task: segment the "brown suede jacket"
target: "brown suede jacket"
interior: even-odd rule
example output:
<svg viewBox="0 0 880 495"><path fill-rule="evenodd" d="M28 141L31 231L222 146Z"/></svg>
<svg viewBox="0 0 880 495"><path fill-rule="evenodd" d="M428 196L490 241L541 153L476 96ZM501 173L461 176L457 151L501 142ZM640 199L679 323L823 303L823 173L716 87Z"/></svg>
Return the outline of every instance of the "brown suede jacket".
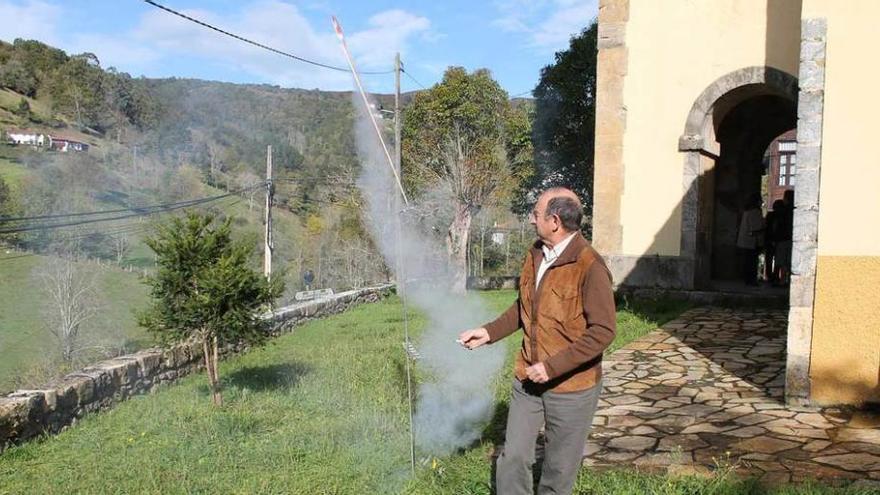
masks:
<svg viewBox="0 0 880 495"><path fill-rule="evenodd" d="M544 274L539 285L535 286L537 269L544 258L540 240L535 243L526 257L520 277L518 300L498 318L485 326L493 343L511 334L521 327L524 331L521 352L516 356L515 375L521 381L527 381L526 368L542 361L551 380L541 388L556 392L575 392L593 387L601 377L602 353L614 339L616 331L616 313L610 273L600 256L579 232Z"/></svg>

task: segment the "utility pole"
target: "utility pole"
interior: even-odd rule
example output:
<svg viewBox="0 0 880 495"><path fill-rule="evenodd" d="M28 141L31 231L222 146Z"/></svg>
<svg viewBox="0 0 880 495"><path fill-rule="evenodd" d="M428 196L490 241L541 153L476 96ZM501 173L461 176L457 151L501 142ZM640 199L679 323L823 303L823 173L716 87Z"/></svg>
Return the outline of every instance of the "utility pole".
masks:
<svg viewBox="0 0 880 495"><path fill-rule="evenodd" d="M265 211L264 260L264 274L267 278L271 278L273 241L272 232L272 218L271 211L274 193L274 185L272 179L272 146L268 144L267 149L266 176L266 194Z"/></svg>
<svg viewBox="0 0 880 495"><path fill-rule="evenodd" d="M398 175L400 178L401 170L401 129L400 106L400 80L401 68L400 55L398 51L395 57L395 115L394 119L395 131L395 159Z"/></svg>

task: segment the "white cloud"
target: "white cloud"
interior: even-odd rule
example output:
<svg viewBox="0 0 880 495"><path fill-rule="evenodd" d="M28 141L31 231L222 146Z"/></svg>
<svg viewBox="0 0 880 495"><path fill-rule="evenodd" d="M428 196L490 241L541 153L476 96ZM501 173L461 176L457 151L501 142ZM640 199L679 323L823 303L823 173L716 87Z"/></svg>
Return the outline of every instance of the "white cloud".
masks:
<svg viewBox="0 0 880 495"><path fill-rule="evenodd" d="M407 39L415 35L428 32L431 24L427 18L419 16L400 10L389 10L372 16L368 21L369 27L362 31L356 32L348 37L348 43L360 63L366 67L379 68L389 66L389 61L393 61L395 52L404 50Z"/></svg>
<svg viewBox="0 0 880 495"><path fill-rule="evenodd" d="M525 34L528 46L540 52L552 52L566 48L570 37L580 32L595 18L598 12L597 0L497 0L495 6L501 15L491 24L505 31Z"/></svg>
<svg viewBox="0 0 880 495"><path fill-rule="evenodd" d="M36 39L51 44L58 43L56 32L58 23L62 16L62 9L55 5L39 0L14 1L0 0L0 39L10 42L17 38Z"/></svg>

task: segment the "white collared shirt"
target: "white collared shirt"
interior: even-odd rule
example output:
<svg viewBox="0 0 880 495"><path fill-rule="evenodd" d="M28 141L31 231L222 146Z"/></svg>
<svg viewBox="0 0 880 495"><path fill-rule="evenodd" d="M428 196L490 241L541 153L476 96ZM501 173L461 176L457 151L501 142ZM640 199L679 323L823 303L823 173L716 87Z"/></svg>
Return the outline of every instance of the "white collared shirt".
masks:
<svg viewBox="0 0 880 495"><path fill-rule="evenodd" d="M576 231L551 248L544 245L540 246L543 252L543 259L538 268L536 278L536 288L537 288L545 272L559 257L576 234Z"/></svg>

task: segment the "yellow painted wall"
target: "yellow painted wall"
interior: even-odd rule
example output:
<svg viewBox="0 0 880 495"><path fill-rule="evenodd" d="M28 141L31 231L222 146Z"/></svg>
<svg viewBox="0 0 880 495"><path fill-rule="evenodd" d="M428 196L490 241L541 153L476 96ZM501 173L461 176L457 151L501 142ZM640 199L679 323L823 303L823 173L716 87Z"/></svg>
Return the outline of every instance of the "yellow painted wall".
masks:
<svg viewBox="0 0 880 495"><path fill-rule="evenodd" d="M821 2L809 1L804 3L805 17L826 17L828 25L827 39L819 230L819 255L880 256L880 161L874 153L867 152L866 148L874 148L880 126L880 100L876 97L877 85L880 80L880 65L867 61L865 50L866 44L872 44L877 32L877 21L880 17L880 2L873 0L858 0L836 1L825 0Z"/></svg>
<svg viewBox="0 0 880 495"><path fill-rule="evenodd" d="M821 403L880 401L880 311L880 167L880 161L865 151L876 139L880 102L874 96L880 72L877 64L866 63L864 48L876 36L876 19L880 18L880 3L873 0L822 1L804 0L803 18L827 18L826 70L820 195L819 242L811 360L812 398Z"/></svg>
<svg viewBox="0 0 880 495"><path fill-rule="evenodd" d="M684 129L685 120L694 102L709 85L726 74L745 67L770 65L796 76L799 57L799 2L792 0L770 0L769 7L774 19L785 18L783 22L774 22L770 44L767 37L768 0L689 0L674 2L651 0L631 0L625 41L628 52L628 70L624 85L624 101L627 111L623 158L625 176L621 210L623 233L622 254L633 255L651 254L678 255L680 246L683 156L677 149L678 140Z"/></svg>
<svg viewBox="0 0 880 495"><path fill-rule="evenodd" d="M869 401L880 401L880 321L880 299L877 295L880 284L880 256L819 256L817 270L817 286L814 310L814 320L810 371L812 400L821 404L854 403Z"/></svg>

